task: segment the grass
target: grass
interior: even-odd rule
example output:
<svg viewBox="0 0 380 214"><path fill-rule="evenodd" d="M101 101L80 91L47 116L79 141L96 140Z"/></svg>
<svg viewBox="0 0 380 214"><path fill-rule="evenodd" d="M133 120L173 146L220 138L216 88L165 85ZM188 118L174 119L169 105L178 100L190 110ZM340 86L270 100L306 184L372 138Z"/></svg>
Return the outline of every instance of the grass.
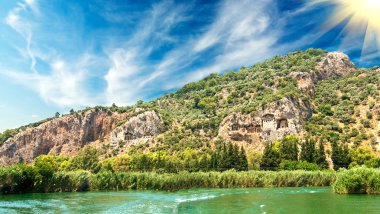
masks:
<svg viewBox="0 0 380 214"><path fill-rule="evenodd" d="M158 174L153 172L132 172L118 173L104 172L96 174L88 174L89 190L155 190L176 191L181 189L200 188L238 188L261 187L290 187L313 186L330 186L335 179L335 173L331 171L282 171L278 172L266 171L250 171L244 172L227 171L223 172L197 172L193 173L185 172L181 172L177 174L169 173ZM72 185L72 190L77 192L77 187L82 185ZM63 190L68 188L59 188ZM56 183L64 183L56 181Z"/></svg>

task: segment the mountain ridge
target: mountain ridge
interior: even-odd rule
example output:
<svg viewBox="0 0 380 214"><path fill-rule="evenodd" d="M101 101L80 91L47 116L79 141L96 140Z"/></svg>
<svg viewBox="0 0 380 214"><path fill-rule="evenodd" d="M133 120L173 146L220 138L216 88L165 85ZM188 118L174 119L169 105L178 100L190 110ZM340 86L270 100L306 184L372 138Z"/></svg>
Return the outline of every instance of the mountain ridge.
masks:
<svg viewBox="0 0 380 214"><path fill-rule="evenodd" d="M237 72L229 72L223 75L212 74L199 82L188 84L170 95L166 95L147 103L138 102L134 107L98 107L55 118L34 127L29 127L6 140L0 147L0 165L8 165L21 162L31 163L33 159L43 154L58 154L75 155L85 146L89 145L101 149L104 158L122 154L133 148L141 152L165 150L169 153L175 153L187 148L206 153L212 151L219 139L230 141L245 147L248 151L263 152L266 142L274 142L289 134L302 136L311 135L322 141L326 141L313 134L309 127L313 117L320 114L318 104L315 100L319 95L321 82L339 79L349 76L360 70L352 63L347 55L339 52L328 53L321 50L310 49L303 52L299 51L283 56L278 56L248 68L243 68ZM371 73L370 69L362 69L364 74ZM331 138L325 143L328 150Z"/></svg>

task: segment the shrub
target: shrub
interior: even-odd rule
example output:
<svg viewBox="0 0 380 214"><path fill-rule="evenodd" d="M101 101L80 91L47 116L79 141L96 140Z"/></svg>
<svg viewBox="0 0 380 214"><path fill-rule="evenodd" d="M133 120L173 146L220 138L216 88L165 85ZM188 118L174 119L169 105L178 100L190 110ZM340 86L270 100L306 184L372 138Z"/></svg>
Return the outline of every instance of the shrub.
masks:
<svg viewBox="0 0 380 214"><path fill-rule="evenodd" d="M281 162L280 167L281 170L302 170L311 171L315 171L320 169L318 165L314 163L310 163L306 161L293 161L285 160Z"/></svg>
<svg viewBox="0 0 380 214"><path fill-rule="evenodd" d="M380 169L358 168L348 170L344 170L338 173L336 181L333 186L335 192L341 194L380 194Z"/></svg>

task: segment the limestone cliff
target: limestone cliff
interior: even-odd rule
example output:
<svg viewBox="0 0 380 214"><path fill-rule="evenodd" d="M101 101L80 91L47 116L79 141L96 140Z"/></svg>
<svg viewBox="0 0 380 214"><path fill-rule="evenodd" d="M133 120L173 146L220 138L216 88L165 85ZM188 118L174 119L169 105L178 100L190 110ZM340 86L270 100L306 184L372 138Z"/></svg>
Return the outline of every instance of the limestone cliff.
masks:
<svg viewBox="0 0 380 214"><path fill-rule="evenodd" d="M269 142L279 140L288 134L302 135L302 124L312 115L313 107L311 103L289 98L283 98L282 100L274 102L262 107L263 108L249 115L237 114L235 113L227 116L221 124L218 136L226 140L236 142L250 149L258 151L263 151L265 144L262 142ZM296 80L299 89L311 95L314 93L314 85L319 81L343 76L352 72L356 69L355 65L351 62L348 56L340 52L333 52L326 55L317 65L315 69L311 71L297 72L289 73Z"/></svg>
<svg viewBox="0 0 380 214"><path fill-rule="evenodd" d="M282 100L268 104L252 114L245 115L241 114L233 114L226 117L221 124L219 131L219 136L226 140L238 142L250 149L258 151L263 151L265 144L262 142L276 141L288 134L300 134L302 131L302 122L311 115L312 109L309 103L300 103L296 100L292 100L284 97Z"/></svg>
<svg viewBox="0 0 380 214"><path fill-rule="evenodd" d="M149 139L151 139L160 133L162 129L163 125L161 120L158 116L154 111L147 111L129 119L129 120L122 125L116 128L111 132L110 143L113 148L120 148L120 143L125 144L137 144L142 142L146 142Z"/></svg>
<svg viewBox="0 0 380 214"><path fill-rule="evenodd" d="M316 82L323 80L334 78L341 77L350 73L356 70L356 66L352 62L346 54L339 52L330 52L319 62L314 70L305 72L298 71L290 73L290 76L294 78L297 82L299 89L311 95L314 93L314 86Z"/></svg>
<svg viewBox="0 0 380 214"><path fill-rule="evenodd" d="M6 165L21 162L29 163L36 157L42 154L63 154L74 155L84 146L89 143L108 136L112 130L116 127L117 122L125 119L126 114L113 113L106 111L93 109L81 113L77 113L56 118L53 119L34 128L28 128L5 142L0 148L0 165Z"/></svg>

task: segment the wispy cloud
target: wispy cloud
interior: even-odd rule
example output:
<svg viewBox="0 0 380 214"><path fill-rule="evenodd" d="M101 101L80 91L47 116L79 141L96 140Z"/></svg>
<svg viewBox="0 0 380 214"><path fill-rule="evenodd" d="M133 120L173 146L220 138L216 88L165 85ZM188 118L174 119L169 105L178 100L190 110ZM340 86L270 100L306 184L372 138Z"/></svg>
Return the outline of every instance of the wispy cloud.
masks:
<svg viewBox="0 0 380 214"><path fill-rule="evenodd" d="M49 34L35 27L36 23L31 21L31 16L44 17L44 11L40 9L38 0L24 0L8 13L5 22L24 39L25 45L18 48L20 53L28 57L30 64L28 71L12 69L2 73L5 75L36 92L46 102L62 106L73 107L116 103L121 105L134 103L138 99L145 99L157 96L157 92L176 89L189 82L198 80L212 73L218 73L250 65L274 55L296 49L319 38L320 34L308 35L288 44L277 44L279 38L286 35L285 23L290 19L315 7L316 3L309 3L280 17L277 10L277 0L243 0L238 2L234 0L224 0L214 6L210 17L198 17L193 13L200 5L179 4L169 0L164 0L138 11L134 18L128 17L126 22L131 23L128 35L120 35L108 30L99 28L90 32L86 32L85 18L78 8L73 9L79 22L71 23L62 18L52 21L50 16L45 17L48 23L54 23L58 30ZM115 12L114 4L107 4L107 10L99 15L113 24L125 21L125 18ZM78 37L91 40L83 47L76 47L75 40ZM53 36L61 45L56 47L45 44L49 36ZM195 20L201 20L201 27L194 29L192 25L186 26L186 24ZM59 49L67 45L71 47L66 51ZM175 31L182 27L181 33Z"/></svg>
<svg viewBox="0 0 380 214"><path fill-rule="evenodd" d="M276 7L274 2L269 0L262 0L258 1L253 4L250 0L241 1L237 5L235 1L229 0L220 3L217 14L212 24L205 29L205 31L184 45L177 48L168 53L162 62L158 64L157 68L148 79L141 84L142 87L158 78L170 79L171 81L164 85L165 89L177 88L188 82L198 80L211 73L217 73L247 65L250 65L271 55L275 52L272 46L279 37L279 33L270 26L275 16ZM216 47L217 51L209 57L208 64L195 69L191 66L193 62L203 57L208 50Z"/></svg>
<svg viewBox="0 0 380 214"><path fill-rule="evenodd" d="M164 1L155 5L143 15L147 17L141 20L138 26L138 30L133 34L131 39L125 42L122 48L118 48L114 50L109 51L108 56L112 64L104 78L107 83L107 89L105 95L107 104L114 102L120 104L130 104L134 102L138 99L143 99L144 95L141 89L146 84L142 84L157 74L152 72L157 65L149 60L151 53L165 44L175 42L176 39L170 35L172 28L185 21L189 18L186 14L188 7L181 5L176 5L171 1ZM163 65L158 65L159 69Z"/></svg>

